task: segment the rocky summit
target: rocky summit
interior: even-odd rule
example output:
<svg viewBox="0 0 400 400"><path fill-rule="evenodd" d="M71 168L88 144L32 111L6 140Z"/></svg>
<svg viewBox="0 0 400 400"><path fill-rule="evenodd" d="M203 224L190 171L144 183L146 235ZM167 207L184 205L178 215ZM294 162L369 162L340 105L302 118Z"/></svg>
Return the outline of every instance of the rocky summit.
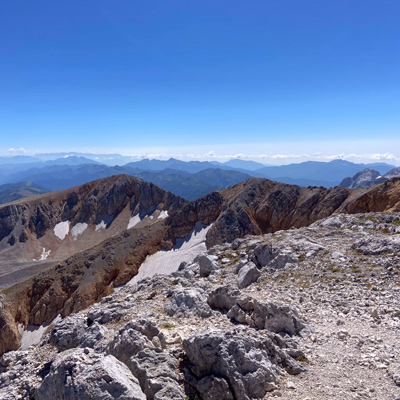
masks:
<svg viewBox="0 0 400 400"><path fill-rule="evenodd" d="M353 177L349 177L345 178L341 181L340 185L350 188L355 188L368 187L379 184L393 178L400 177L400 168L395 168L387 172L386 174L382 175L377 171L372 169L367 168L359 172L355 175Z"/></svg>
<svg viewBox="0 0 400 400"><path fill-rule="evenodd" d="M29 268L29 274L13 275L2 288L0 302L0 399L268 399L400 399L399 329L400 263L400 179L392 179L372 188L351 189L340 187L329 189L314 187L303 188L255 178L190 203L136 178L116 176L68 190L9 204L0 209L2 255L13 253L20 271ZM47 260L31 261L37 270L25 264L33 251L46 243ZM74 243L82 239L82 248ZM19 240L24 231L26 240Z"/></svg>

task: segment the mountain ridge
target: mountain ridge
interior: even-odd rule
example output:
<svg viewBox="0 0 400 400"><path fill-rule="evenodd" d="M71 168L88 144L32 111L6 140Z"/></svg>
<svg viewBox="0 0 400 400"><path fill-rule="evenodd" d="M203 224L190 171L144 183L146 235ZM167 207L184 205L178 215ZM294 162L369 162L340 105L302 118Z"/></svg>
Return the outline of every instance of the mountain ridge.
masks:
<svg viewBox="0 0 400 400"><path fill-rule="evenodd" d="M78 203L72 195L71 203L64 211L49 215L48 220L42 218L45 208L41 207L33 220L40 225L29 225L25 216L25 226L32 226L38 237L27 234L21 244L19 254L23 255L24 246L31 246L47 234L54 235L53 228L61 222L63 215L73 219L72 226L86 214L94 232L94 224L104 223L107 232L108 222L104 222L104 214L111 215L116 209L120 223L111 223L117 230L103 238L106 242L99 241L88 249L73 253L68 258L46 271L2 291L6 296L2 301L3 306L0 318L0 325L5 327L0 335L0 352L19 346L17 323L38 325L52 320L59 310L51 301L53 293L60 293L64 317L73 311L79 311L79 307L86 307L112 291L115 285L124 283L136 273L141 261L149 252L172 248L178 238L184 238L200 221L204 226L213 223L206 236L207 248L244 237L249 234L256 235L274 232L292 227L299 228L338 212L355 213L377 211L400 211L400 179L393 179L371 189L359 189L353 190L342 187L332 189L320 188L303 188L258 178L253 178L218 192L214 192L198 200L189 202L167 193L154 185L126 176L117 176L99 181L121 181L120 189L107 191L113 196L100 198L116 198L115 205L109 208L109 199L105 203L99 202L99 208L75 207ZM9 250L17 242L9 239L16 233L15 216L6 220L12 213L8 212L11 206L0 208L1 245ZM148 207L154 205L154 200L147 197L150 189L162 199L169 199L170 211L165 219L150 218ZM142 207L133 212L127 201L125 191L129 190L129 183L140 184L143 191L138 193L133 204L139 204L137 199L144 195ZM131 229L126 229L128 220L139 215L141 209L144 213L139 220L149 222ZM22 201L13 206L19 206L20 213L24 209ZM91 185L82 185L81 190L89 190ZM94 275L85 273L85 264ZM26 300L32 297L32 291L36 294L33 302ZM50 270L55 278L48 281ZM142 255L133 262L136 253ZM62 287L68 281L68 291ZM45 194L49 199L53 194ZM162 205L157 211L161 214ZM17 303L23 307L18 309ZM14 300L20 298L19 303Z"/></svg>

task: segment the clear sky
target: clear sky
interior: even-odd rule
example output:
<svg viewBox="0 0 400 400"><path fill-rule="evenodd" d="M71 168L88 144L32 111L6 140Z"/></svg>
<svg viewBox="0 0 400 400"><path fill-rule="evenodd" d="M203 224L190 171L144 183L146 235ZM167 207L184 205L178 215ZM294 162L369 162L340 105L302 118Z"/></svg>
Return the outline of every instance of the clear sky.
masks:
<svg viewBox="0 0 400 400"><path fill-rule="evenodd" d="M176 155L187 153L197 158L241 154L255 159L263 154L266 163L276 159L330 157L339 154L375 159L397 159L400 155L400 0L394 0L200 0L135 1L130 0L1 0L0 8L0 153L66 151L117 152L127 154Z"/></svg>

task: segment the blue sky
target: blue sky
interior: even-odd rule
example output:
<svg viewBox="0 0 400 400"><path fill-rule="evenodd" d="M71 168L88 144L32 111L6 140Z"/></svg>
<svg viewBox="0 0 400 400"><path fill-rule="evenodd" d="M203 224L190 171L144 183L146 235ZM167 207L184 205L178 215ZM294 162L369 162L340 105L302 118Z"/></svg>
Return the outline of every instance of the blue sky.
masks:
<svg viewBox="0 0 400 400"><path fill-rule="evenodd" d="M0 153L67 151L116 152L128 154L189 156L193 158L230 156L239 154L256 159L263 156L265 161L314 158L328 158L339 154L364 160L377 158L397 160L400 154L400 2L396 0L350 0L214 1L54 0L2 0L0 4L0 132L1 138Z"/></svg>

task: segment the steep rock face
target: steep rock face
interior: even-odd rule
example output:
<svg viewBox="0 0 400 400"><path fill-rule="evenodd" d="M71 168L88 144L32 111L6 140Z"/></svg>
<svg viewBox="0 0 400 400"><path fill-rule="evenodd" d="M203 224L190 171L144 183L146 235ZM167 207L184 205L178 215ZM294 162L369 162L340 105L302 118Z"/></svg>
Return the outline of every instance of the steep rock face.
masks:
<svg viewBox="0 0 400 400"><path fill-rule="evenodd" d="M300 188L294 185L287 185L264 179L253 178L247 181L220 192L224 201L221 213L208 234L207 239L208 246L232 241L236 238L251 234L256 235L264 233L269 233L288 228L306 226L339 210L348 200L351 190L341 187L330 189L319 187Z"/></svg>
<svg viewBox="0 0 400 400"><path fill-rule="evenodd" d="M400 178L393 178L371 189L354 200L345 207L344 211L351 213L376 212L381 211L400 211Z"/></svg>
<svg viewBox="0 0 400 400"><path fill-rule="evenodd" d="M219 216L224 205L224 199L220 192L214 192L198 200L184 204L179 210L175 210L171 212L169 222L168 220L169 228L166 238L173 241L177 238L185 237L189 231L193 229L198 221L202 222L205 226L215 221Z"/></svg>

